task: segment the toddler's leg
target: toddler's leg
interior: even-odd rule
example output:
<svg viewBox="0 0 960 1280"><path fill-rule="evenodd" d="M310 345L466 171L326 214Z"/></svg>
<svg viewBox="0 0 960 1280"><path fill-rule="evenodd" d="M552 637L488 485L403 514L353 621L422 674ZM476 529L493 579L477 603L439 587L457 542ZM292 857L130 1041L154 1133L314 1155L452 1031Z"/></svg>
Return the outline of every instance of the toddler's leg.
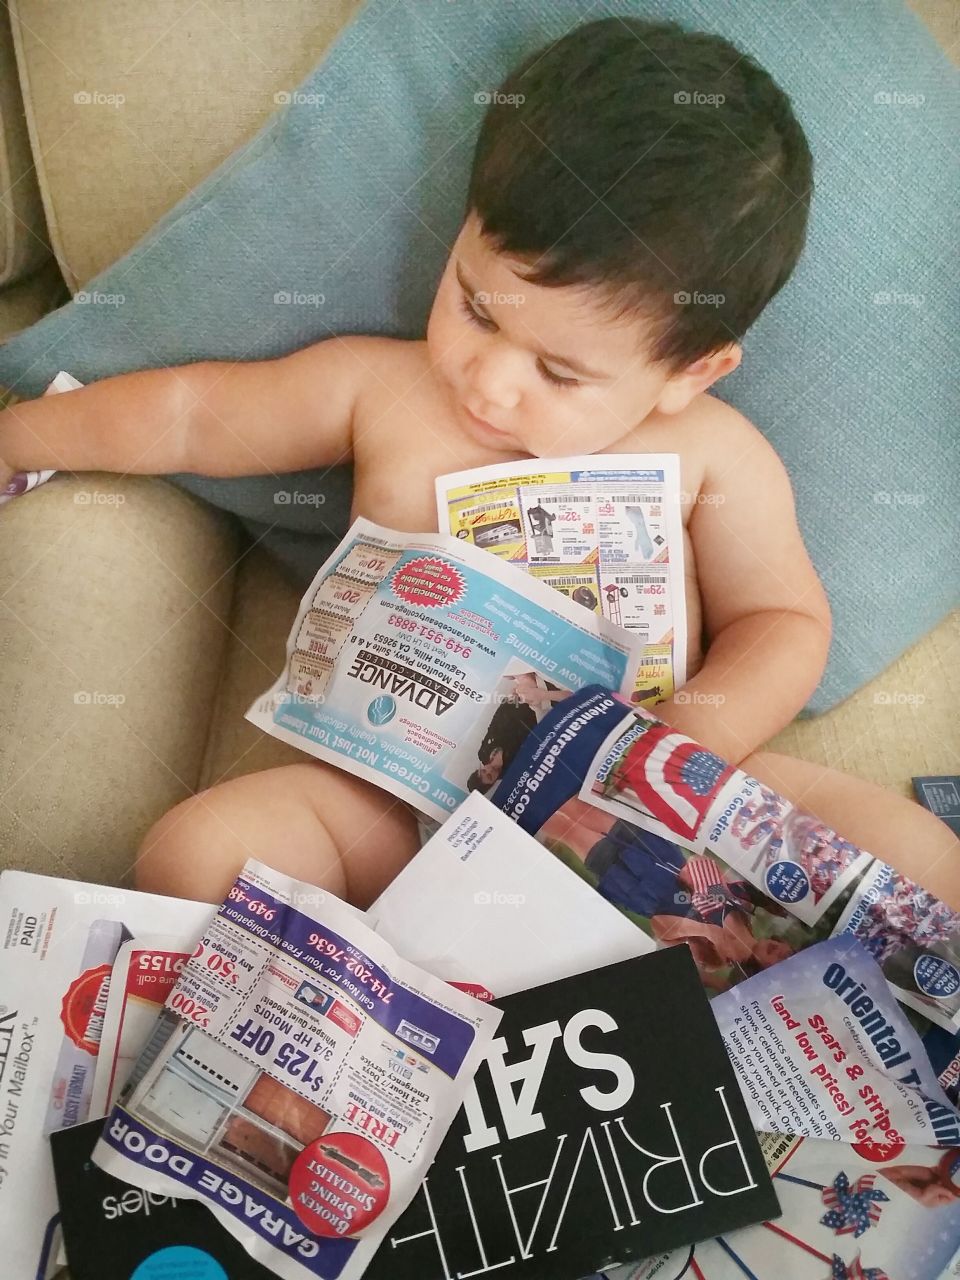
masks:
<svg viewBox="0 0 960 1280"><path fill-rule="evenodd" d="M136 866L136 886L145 891L220 903L247 858L251 856L280 871L325 889L359 907L366 908L416 852L419 843L415 815L402 803L375 786L321 762L307 761L233 779L191 796L170 810L149 830L139 849Z"/></svg>
<svg viewBox="0 0 960 1280"><path fill-rule="evenodd" d="M956 910L960 910L960 843L946 824L919 804L864 780L816 764L772 752L759 751L746 758L738 766L836 830L838 834L901 871Z"/></svg>

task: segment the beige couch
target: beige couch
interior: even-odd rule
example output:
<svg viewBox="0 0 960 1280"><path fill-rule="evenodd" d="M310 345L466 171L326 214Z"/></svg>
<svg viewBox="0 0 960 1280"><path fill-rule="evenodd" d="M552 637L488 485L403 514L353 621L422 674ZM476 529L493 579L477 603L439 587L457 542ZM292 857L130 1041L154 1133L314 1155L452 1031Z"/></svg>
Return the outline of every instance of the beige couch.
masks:
<svg viewBox="0 0 960 1280"><path fill-rule="evenodd" d="M234 523L158 479L89 477L59 480L3 511L0 548L0 864L112 883L125 878L140 837L157 817L184 796L223 778L302 757L249 726L242 711L276 677L298 596L262 551L243 551ZM0 339L35 321L129 248L155 220L259 127L274 108L273 93L296 84L315 63L359 0L213 3L173 0L161 6L92 0L71 7L45 0L11 0L0 18ZM791 724L772 745L815 761L828 763L909 794L911 775L956 768L960 695L960 621L948 620L858 695L823 718ZM944 47L960 48L953 0L924 0L918 7ZM123 110L105 105L75 106L73 95L83 90L125 95Z"/></svg>

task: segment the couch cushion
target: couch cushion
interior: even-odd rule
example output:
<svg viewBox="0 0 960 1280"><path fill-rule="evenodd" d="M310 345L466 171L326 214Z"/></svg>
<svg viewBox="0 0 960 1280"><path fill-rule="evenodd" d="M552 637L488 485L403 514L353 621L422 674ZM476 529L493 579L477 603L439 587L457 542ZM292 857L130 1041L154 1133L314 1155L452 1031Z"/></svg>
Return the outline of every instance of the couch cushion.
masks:
<svg viewBox="0 0 960 1280"><path fill-rule="evenodd" d="M38 175L46 206L51 240L66 280L74 291L129 249L160 217L253 134L276 109L275 93L296 87L361 0L286 0L282 3L234 0L229 4L198 4L193 0L166 0L161 4L131 6L111 0L86 0L80 5L49 4L49 0L10 0L25 100L34 133Z"/></svg>
<svg viewBox="0 0 960 1280"><path fill-rule="evenodd" d="M4 508L0 538L0 694L4 730L0 737L0 841L5 863L27 870L117 885L128 875L138 843L152 822L197 788L229 623L238 537L225 517L159 479L90 474L79 477L57 477L29 497Z"/></svg>
<svg viewBox="0 0 960 1280"><path fill-rule="evenodd" d="M299 750L263 732L243 718L250 704L272 686L284 665L286 640L300 604L300 592L277 570L273 557L261 548L254 548L240 563L236 574L230 634L226 643L217 700L211 718L207 748L200 776L202 788L237 776L309 758Z"/></svg>
<svg viewBox="0 0 960 1280"><path fill-rule="evenodd" d="M45 224L42 202L31 152L27 123L17 71L9 12L5 4L0 9L0 288L19 280L36 269L51 256Z"/></svg>
<svg viewBox="0 0 960 1280"><path fill-rule="evenodd" d="M958 170L952 163L952 72L927 32L897 0L845 7L818 0L791 7L773 24L764 6L713 0L607 0L589 12L675 17L725 31L770 69L792 96L818 159L818 187L807 252L793 278L748 336L744 366L722 385L722 393L754 420L782 453L794 481L803 533L834 605L835 640L826 674L808 707L821 711L850 694L940 619L957 596L955 577L942 569L951 554L959 489L954 445L958 330L952 318L950 249ZM371 1L336 42L329 56L264 130L167 215L129 255L94 281L95 288L127 296L123 307L69 306L0 348L0 381L34 395L59 366L87 381L145 363L266 357L338 331L421 333L435 282L458 224L471 151L481 114L473 95L496 85L517 58L584 15L576 0L544 0L512 7ZM178 476L184 487L243 514L306 583L347 516L344 500L316 509L316 541L286 524L304 511L276 506L277 476L214 482ZM323 306L276 305L291 289L323 294ZM297 479L300 487L331 487L325 470ZM923 237L902 230L922 225Z"/></svg>
<svg viewBox="0 0 960 1280"><path fill-rule="evenodd" d="M855 775L914 799L911 777L955 773L960 759L960 718L956 715L960 700L960 612L952 611L942 622L857 693L824 715L796 720L767 744L767 748Z"/></svg>
<svg viewBox="0 0 960 1280"><path fill-rule="evenodd" d="M37 270L0 291L0 341L28 327L68 299L69 294L57 263L52 257L48 257Z"/></svg>

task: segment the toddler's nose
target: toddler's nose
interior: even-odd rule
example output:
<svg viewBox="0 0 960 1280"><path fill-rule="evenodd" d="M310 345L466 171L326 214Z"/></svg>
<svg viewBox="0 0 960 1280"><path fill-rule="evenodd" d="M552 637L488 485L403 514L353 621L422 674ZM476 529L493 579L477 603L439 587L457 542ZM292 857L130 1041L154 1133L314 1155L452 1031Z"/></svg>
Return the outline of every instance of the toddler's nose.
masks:
<svg viewBox="0 0 960 1280"><path fill-rule="evenodd" d="M481 404L494 413L515 407L520 396L517 390L519 371L519 355L508 350L496 350L492 343L490 348L475 359L472 371L473 403ZM477 409L478 416L488 416Z"/></svg>

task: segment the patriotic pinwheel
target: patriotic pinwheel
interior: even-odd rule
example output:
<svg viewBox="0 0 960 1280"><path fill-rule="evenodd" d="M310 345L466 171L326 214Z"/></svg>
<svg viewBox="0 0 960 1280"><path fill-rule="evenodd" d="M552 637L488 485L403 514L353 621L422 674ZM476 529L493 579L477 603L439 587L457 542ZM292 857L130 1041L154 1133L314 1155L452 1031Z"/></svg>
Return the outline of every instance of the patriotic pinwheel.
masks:
<svg viewBox="0 0 960 1280"><path fill-rule="evenodd" d="M834 1255L832 1261L832 1267L829 1280L889 1280L886 1274L881 1268L871 1267L864 1268L859 1257L847 1264L839 1256Z"/></svg>
<svg viewBox="0 0 960 1280"><path fill-rule="evenodd" d="M857 1239L878 1222L881 1211L881 1204L889 1201L889 1197L882 1191L874 1188L875 1173L864 1174L851 1184L845 1172L839 1171L831 1186L822 1188L822 1201L829 1211L819 1220L823 1225L833 1228L838 1235L852 1233Z"/></svg>

